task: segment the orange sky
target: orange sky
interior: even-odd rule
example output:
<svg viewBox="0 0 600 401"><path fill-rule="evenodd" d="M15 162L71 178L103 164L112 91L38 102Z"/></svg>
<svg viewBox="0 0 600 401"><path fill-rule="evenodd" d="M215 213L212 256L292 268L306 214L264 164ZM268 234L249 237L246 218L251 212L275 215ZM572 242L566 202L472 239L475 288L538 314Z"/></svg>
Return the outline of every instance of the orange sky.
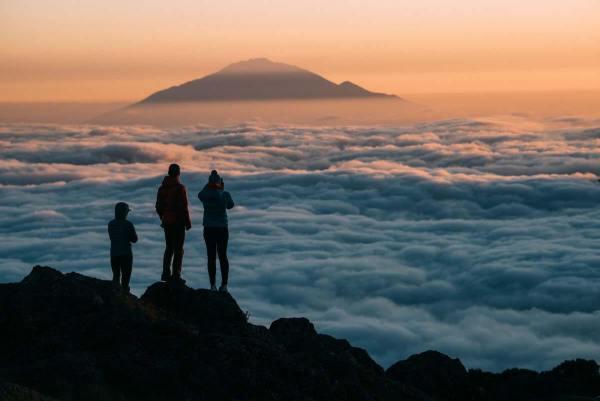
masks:
<svg viewBox="0 0 600 401"><path fill-rule="evenodd" d="M137 100L156 90L210 73L232 62L255 57L263 57L304 67L335 81L351 80L372 90L402 94L418 93L575 89L600 89L600 4L599 0L423 0L407 2L396 0L365 1L351 0L244 1L164 0L129 1L123 0L0 0L0 101L80 101Z"/></svg>

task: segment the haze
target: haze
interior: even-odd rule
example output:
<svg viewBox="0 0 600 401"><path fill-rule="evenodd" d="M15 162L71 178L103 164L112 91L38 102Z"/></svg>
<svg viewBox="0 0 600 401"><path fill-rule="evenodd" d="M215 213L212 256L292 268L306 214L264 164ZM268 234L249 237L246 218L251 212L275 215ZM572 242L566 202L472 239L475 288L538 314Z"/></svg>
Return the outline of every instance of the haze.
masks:
<svg viewBox="0 0 600 401"><path fill-rule="evenodd" d="M513 0L463 1L429 0L407 2L385 0L369 3L357 0L320 2L262 1L258 2L230 1L215 2L182 0L167 2L152 0L143 2L107 0L103 2L60 0L4 0L0 7L0 102L28 102L131 101L138 100L157 90L208 74L232 62L253 57L267 57L310 69L336 82L350 80L369 89L404 96L408 94L514 91L600 90L600 30L597 23L600 18L600 3L594 0L554 0L521 2Z"/></svg>

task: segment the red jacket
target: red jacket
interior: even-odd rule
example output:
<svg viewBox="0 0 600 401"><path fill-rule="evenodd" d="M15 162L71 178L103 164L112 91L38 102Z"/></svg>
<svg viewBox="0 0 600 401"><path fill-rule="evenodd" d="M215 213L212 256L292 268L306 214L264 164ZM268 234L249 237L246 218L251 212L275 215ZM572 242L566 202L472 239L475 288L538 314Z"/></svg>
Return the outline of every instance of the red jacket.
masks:
<svg viewBox="0 0 600 401"><path fill-rule="evenodd" d="M158 190L156 202L156 211L160 218L163 224L169 224L180 223L184 224L187 228L191 228L191 222L188 207L187 192L185 186L179 182L179 177L166 176Z"/></svg>

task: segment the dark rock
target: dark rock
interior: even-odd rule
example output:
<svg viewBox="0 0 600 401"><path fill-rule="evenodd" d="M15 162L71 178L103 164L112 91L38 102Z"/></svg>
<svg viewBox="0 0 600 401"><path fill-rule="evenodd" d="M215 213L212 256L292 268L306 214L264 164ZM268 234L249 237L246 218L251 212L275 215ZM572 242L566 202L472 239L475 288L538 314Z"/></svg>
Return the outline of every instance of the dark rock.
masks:
<svg viewBox="0 0 600 401"><path fill-rule="evenodd" d="M56 401L56 399L43 395L35 391L28 388L11 383L0 381L0 401Z"/></svg>
<svg viewBox="0 0 600 401"><path fill-rule="evenodd" d="M352 347L347 341L316 333L312 324L307 319L284 319L274 322L270 329L246 323L246 316L229 294L192 289L182 284L155 283L139 300L108 281L98 280L74 273L64 274L47 267L36 267L21 283L0 285L0 377L24 390L8 399L38 400L37 393L63 400L175 400L340 400L429 400L427 396L408 386L390 380L364 350Z"/></svg>
<svg viewBox="0 0 600 401"><path fill-rule="evenodd" d="M531 370L523 369L509 369L497 374L485 372L478 370L470 370L469 374L472 385L478 389L481 395L481 400L498 401L512 400L517 401L574 401L597 400L600 393L600 376L598 364L594 361L578 359L571 361L566 361L549 371L539 373Z"/></svg>
<svg viewBox="0 0 600 401"><path fill-rule="evenodd" d="M593 360L576 359L576 360L565 361L560 364L548 372L543 372L541 375L544 382L552 383L554 391L563 394L572 394L576 392L577 395L587 395L592 394L600 396L600 378L599 365Z"/></svg>
<svg viewBox="0 0 600 401"><path fill-rule="evenodd" d="M478 390L480 396L479 399L487 401L513 400L517 401L522 400L540 400L541 383L538 372L526 369L520 369L512 368L498 374L494 373L484 372L480 370L469 370L469 376L472 386Z"/></svg>
<svg viewBox="0 0 600 401"><path fill-rule="evenodd" d="M459 359L453 359L437 351L427 351L422 353L410 356L407 360L400 361L389 367L386 373L389 377L400 382L412 385L426 393L440 399L450 401L466 401L475 399L475 395L470 384L467 371Z"/></svg>
<svg viewBox="0 0 600 401"><path fill-rule="evenodd" d="M303 362L301 366L305 366L310 369L298 373L299 377L310 378L314 381L322 380L322 378L332 377L334 387L336 381L341 381L347 384L345 388L336 388L335 395L344 399L355 399L359 400L374 399L386 399L386 387L381 388L376 385L379 379L384 373L382 368L363 350L352 346L345 340L337 339L327 335L317 333L312 323L305 318L281 318L272 323L269 330L280 344L285 348L286 353ZM410 391L404 396L417 396ZM322 385L332 385L331 381Z"/></svg>
<svg viewBox="0 0 600 401"><path fill-rule="evenodd" d="M199 329L207 331L218 331L226 328L239 329L246 325L246 316L239 307L237 303L229 293L212 291L203 289L192 289L184 285L173 283L157 282L149 287L141 298L143 304L160 309L166 317L183 321L194 325Z"/></svg>
<svg viewBox="0 0 600 401"><path fill-rule="evenodd" d="M20 283L0 284L0 401L103 400L128 401L138 400L151 401L260 400L313 401L324 400L347 401L423 401L427 400L496 401L590 401L600 394L600 377L597 362L580 359L564 362L552 370L540 373L523 369L510 369L498 374L473 370L467 371L460 361L434 351L427 351L394 364L386 372L362 349L352 346L348 341L318 333L312 323L304 318L285 318L274 321L269 329L251 324L230 294L188 288L182 283L156 283L149 287L141 299L123 292L117 284L73 273L63 274L49 267L36 266Z"/></svg>
<svg viewBox="0 0 600 401"><path fill-rule="evenodd" d="M307 318L281 318L272 322L269 331L285 346L288 351L295 352L300 351L314 343L317 333L312 323Z"/></svg>
<svg viewBox="0 0 600 401"><path fill-rule="evenodd" d="M474 369L467 371L458 358L454 359L435 351L428 351L410 357L391 366L386 373L392 379L415 387L441 401L468 400L477 401L586 401L597 400L596 396L600 395L600 374L596 362L581 359L564 362L552 370L540 373L526 369L508 369L500 373L492 373Z"/></svg>

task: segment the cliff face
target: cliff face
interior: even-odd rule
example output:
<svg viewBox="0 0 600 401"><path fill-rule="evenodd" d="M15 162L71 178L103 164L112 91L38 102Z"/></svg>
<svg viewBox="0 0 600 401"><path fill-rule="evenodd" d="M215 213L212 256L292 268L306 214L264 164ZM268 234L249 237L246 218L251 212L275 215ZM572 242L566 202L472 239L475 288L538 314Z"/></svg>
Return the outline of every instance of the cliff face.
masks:
<svg viewBox="0 0 600 401"><path fill-rule="evenodd" d="M571 399L566 395L579 395L583 401L600 392L598 365L592 361L571 361L545 373L522 371L497 374L466 370L459 361L438 353L426 352L397 363L386 372L363 350L352 346L346 341L318 333L306 318L291 318L275 320L269 328L250 324L231 295L160 283L152 284L140 299L123 293L109 281L98 280L74 273L64 274L48 267L36 267L21 283L0 284L0 400L322 400L504 400ZM546 382L558 383L548 398Z"/></svg>

